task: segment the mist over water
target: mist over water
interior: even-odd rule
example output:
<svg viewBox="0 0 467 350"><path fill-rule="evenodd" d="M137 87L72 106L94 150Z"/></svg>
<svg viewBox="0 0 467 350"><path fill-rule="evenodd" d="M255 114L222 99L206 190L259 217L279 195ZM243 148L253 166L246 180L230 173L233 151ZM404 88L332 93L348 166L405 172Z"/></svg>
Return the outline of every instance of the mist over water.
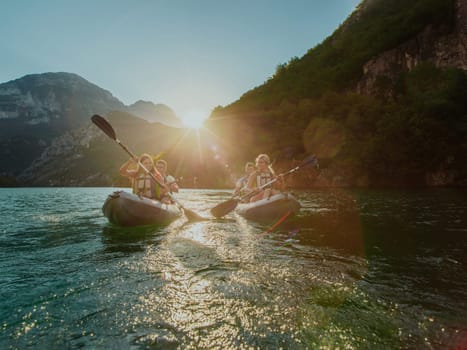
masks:
<svg viewBox="0 0 467 350"><path fill-rule="evenodd" d="M416 348L439 349L467 346L467 208L464 192L455 190L379 191L301 191L296 193L303 207L299 214L271 232L266 231L274 222L261 224L246 220L233 213L221 219L190 223L184 217L165 227L118 228L108 224L100 209L104 201L114 188L21 188L17 189L0 189L0 348L105 348L126 349L227 348L295 349L318 348ZM208 218L210 208L229 198L230 191L206 190L183 190L176 196L184 206Z"/></svg>

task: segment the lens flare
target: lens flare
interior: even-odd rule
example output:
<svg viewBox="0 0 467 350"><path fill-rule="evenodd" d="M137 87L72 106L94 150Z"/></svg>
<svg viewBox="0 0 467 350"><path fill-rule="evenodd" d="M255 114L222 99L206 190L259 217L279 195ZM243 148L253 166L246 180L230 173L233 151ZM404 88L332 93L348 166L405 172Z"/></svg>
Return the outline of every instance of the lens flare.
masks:
<svg viewBox="0 0 467 350"><path fill-rule="evenodd" d="M188 128L194 129L198 129L202 128L204 123L207 118L208 114L204 112L198 111L188 111L182 118L183 124Z"/></svg>

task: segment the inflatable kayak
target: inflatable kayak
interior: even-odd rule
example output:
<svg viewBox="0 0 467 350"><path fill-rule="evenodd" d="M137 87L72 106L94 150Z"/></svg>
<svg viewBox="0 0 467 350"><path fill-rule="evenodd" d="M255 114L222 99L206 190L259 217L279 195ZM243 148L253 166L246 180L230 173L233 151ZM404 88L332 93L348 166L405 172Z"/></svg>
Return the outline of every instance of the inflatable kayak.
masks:
<svg viewBox="0 0 467 350"><path fill-rule="evenodd" d="M169 224L183 214L182 210L175 204L164 204L156 200L138 196L124 191L116 191L108 196L102 208L104 216L107 217L110 223L121 226L163 225Z"/></svg>
<svg viewBox="0 0 467 350"><path fill-rule="evenodd" d="M300 209L301 206L297 199L292 195L288 193L279 193L268 198L262 199L252 203L239 203L236 209L237 213L245 218L259 221L276 220L289 212L293 214L297 213Z"/></svg>

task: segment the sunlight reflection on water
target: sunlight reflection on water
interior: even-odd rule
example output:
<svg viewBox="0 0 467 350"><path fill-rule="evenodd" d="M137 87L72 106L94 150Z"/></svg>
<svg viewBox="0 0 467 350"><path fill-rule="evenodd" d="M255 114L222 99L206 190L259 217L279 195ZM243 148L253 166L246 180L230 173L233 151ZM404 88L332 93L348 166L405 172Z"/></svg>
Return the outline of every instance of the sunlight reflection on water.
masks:
<svg viewBox="0 0 467 350"><path fill-rule="evenodd" d="M142 263L138 263L162 282L159 286L138 297L138 303L131 308L135 318L130 323L137 328L146 328L150 325L157 325L157 330L137 339L141 342L153 344L154 339L170 344L207 348L213 347L238 348L245 346L300 346L302 341L300 335L303 324L296 321L303 303L302 295L320 280L333 285L342 279L338 273L334 281L329 279L329 273L324 266L322 253L312 249L300 250L294 259L289 254L295 249L272 254L270 248L276 244L275 240L258 240L255 235L263 231L264 227L233 214L234 220L220 220L172 226L169 234L161 244L146 250ZM318 258L319 267L310 270L313 256ZM327 264L335 270L339 263L335 261ZM365 265L362 259L355 268L359 269Z"/></svg>
<svg viewBox="0 0 467 350"><path fill-rule="evenodd" d="M38 189L31 192L32 202L26 191L19 191L16 200L20 205L6 208L13 216L4 218L0 243L1 264L0 292L6 312L2 312L0 346L50 348L251 348L372 348L429 347L433 344L449 344L447 337L458 331L462 335L462 310L466 309L466 281L454 276L465 276L465 258L461 240L454 239L465 232L462 201L452 206L452 196L443 201L396 194L359 194L363 199L348 193L305 192L297 194L303 205L301 213L266 235L269 226L249 221L232 212L224 218L191 223L182 218L165 227L117 228L107 224L99 209L110 189L76 189L64 190ZM208 218L210 208L228 198L229 191L185 190L176 196L188 208ZM14 215L19 213L28 219L15 222ZM444 232L443 242L437 238L438 232ZM449 231L454 235L452 241L447 241ZM439 201L442 212L434 209ZM418 234L424 239L415 241ZM0 203L4 210L7 203Z"/></svg>

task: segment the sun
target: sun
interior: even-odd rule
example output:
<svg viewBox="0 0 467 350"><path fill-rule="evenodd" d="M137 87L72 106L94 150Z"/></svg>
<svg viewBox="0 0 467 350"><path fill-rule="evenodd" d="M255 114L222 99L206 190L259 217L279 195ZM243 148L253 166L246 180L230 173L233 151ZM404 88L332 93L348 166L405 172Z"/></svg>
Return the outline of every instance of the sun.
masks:
<svg viewBox="0 0 467 350"><path fill-rule="evenodd" d="M181 118L185 127L193 129L199 129L203 127L203 124L207 118L207 114L203 112L197 111L189 111Z"/></svg>

